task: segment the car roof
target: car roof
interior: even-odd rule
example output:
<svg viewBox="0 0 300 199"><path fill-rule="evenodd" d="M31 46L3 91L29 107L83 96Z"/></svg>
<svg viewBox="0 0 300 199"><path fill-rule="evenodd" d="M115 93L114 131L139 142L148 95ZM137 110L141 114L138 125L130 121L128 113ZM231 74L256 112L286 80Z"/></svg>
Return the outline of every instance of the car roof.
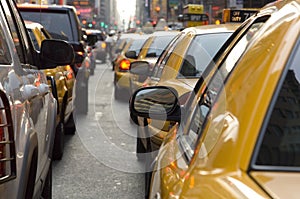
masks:
<svg viewBox="0 0 300 199"><path fill-rule="evenodd" d="M174 36L180 33L179 31L157 31L153 32L150 36L165 36L174 35Z"/></svg>
<svg viewBox="0 0 300 199"><path fill-rule="evenodd" d="M233 32L241 25L237 23L227 23L229 24L225 24L215 25L214 24L208 25L200 26L185 28L185 29L181 31L185 33L191 32L194 32L196 34L207 34L211 33L228 32Z"/></svg>
<svg viewBox="0 0 300 199"><path fill-rule="evenodd" d="M27 28L28 28L32 29L37 27L38 28L43 28L43 26L39 23L27 20L24 20L26 27Z"/></svg>
<svg viewBox="0 0 300 199"><path fill-rule="evenodd" d="M58 10L56 11L62 10L69 11L67 10L72 10L76 11L76 8L74 6L66 5L58 5L54 4L44 5L28 3L21 3L16 5L20 9L24 8L24 10L42 10L40 9L45 10Z"/></svg>
<svg viewBox="0 0 300 199"><path fill-rule="evenodd" d="M100 34L103 32L97 29L86 29L85 32L86 30L86 34L89 34L87 35L92 34Z"/></svg>

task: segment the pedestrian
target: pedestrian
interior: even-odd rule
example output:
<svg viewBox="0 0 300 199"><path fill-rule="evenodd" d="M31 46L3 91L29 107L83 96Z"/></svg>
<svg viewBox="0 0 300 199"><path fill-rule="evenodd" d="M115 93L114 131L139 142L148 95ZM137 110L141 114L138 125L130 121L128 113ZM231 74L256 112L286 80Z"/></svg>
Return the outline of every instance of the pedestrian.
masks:
<svg viewBox="0 0 300 199"><path fill-rule="evenodd" d="M110 62L112 62L113 58L112 56L112 52L114 45L115 42L113 36L114 38L114 31L110 31L108 35L108 36L105 41L107 45L107 49L106 47L108 53Z"/></svg>

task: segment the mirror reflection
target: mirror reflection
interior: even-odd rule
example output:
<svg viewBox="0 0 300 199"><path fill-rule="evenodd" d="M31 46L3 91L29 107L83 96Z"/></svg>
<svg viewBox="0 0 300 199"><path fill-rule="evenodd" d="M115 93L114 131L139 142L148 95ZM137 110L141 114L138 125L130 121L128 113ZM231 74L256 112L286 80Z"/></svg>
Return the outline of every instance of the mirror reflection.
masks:
<svg viewBox="0 0 300 199"><path fill-rule="evenodd" d="M134 102L134 107L137 112L149 114L151 109L151 114L160 114L169 113L175 107L176 103L176 97L174 93L170 90L166 88L159 87L157 88L149 88L141 90L137 93Z"/></svg>

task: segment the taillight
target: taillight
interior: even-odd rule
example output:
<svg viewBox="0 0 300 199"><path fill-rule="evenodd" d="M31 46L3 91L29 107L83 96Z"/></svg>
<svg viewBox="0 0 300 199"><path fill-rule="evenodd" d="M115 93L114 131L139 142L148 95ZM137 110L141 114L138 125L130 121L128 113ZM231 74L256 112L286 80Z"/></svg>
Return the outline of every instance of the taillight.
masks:
<svg viewBox="0 0 300 199"><path fill-rule="evenodd" d="M83 52L79 51L76 52L76 53L81 56L85 55L84 54Z"/></svg>
<svg viewBox="0 0 300 199"><path fill-rule="evenodd" d="M102 42L104 43L101 43L101 48L105 49L106 47L106 43Z"/></svg>
<svg viewBox="0 0 300 199"><path fill-rule="evenodd" d="M130 68L130 61L126 59L125 59L121 60L121 61L119 65L120 70L129 70Z"/></svg>
<svg viewBox="0 0 300 199"><path fill-rule="evenodd" d="M10 109L10 105L8 101L4 92L0 90L0 99L1 97L0 106L0 183L2 183L6 181L8 181L16 177L16 160L15 145L13 127L12 123L12 119Z"/></svg>
<svg viewBox="0 0 300 199"><path fill-rule="evenodd" d="M70 65L68 65L65 67L66 71L66 75L67 79L72 79L74 75L72 74L74 74L72 69Z"/></svg>

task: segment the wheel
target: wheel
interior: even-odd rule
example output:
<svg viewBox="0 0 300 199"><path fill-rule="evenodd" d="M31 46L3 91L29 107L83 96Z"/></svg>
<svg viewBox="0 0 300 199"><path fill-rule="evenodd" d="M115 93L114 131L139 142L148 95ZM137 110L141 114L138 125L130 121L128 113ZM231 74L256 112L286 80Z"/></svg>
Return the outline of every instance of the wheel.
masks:
<svg viewBox="0 0 300 199"><path fill-rule="evenodd" d="M50 163L49 169L44 185L42 193L42 198L45 199L51 199L52 197L52 163Z"/></svg>
<svg viewBox="0 0 300 199"><path fill-rule="evenodd" d="M75 98L75 109L76 113L81 114L82 114L86 115L88 112L88 83L86 82L83 87L83 84L80 88L80 85L77 91L76 89L76 93L78 93Z"/></svg>
<svg viewBox="0 0 300 199"><path fill-rule="evenodd" d="M120 100L122 97L121 98L121 93L120 89L118 89L115 85L114 92L114 97L116 100Z"/></svg>
<svg viewBox="0 0 300 199"><path fill-rule="evenodd" d="M152 165L153 159L151 155L151 153L147 153L146 157L145 158L145 175L144 173L145 179L145 199L148 199L149 198L150 190L151 181L152 175L152 169L153 169Z"/></svg>
<svg viewBox="0 0 300 199"><path fill-rule="evenodd" d="M137 159L140 161L144 161L145 159L146 148L144 146L141 140L141 138L137 137L136 152Z"/></svg>
<svg viewBox="0 0 300 199"><path fill-rule="evenodd" d="M94 75L94 69L90 69L90 75Z"/></svg>
<svg viewBox="0 0 300 199"><path fill-rule="evenodd" d="M54 139L53 156L53 160L61 160L62 156L63 156L64 146L64 123L61 121L56 128L55 139Z"/></svg>
<svg viewBox="0 0 300 199"><path fill-rule="evenodd" d="M68 134L74 135L76 130L76 127L73 114L72 112L66 124L65 125L65 133Z"/></svg>

